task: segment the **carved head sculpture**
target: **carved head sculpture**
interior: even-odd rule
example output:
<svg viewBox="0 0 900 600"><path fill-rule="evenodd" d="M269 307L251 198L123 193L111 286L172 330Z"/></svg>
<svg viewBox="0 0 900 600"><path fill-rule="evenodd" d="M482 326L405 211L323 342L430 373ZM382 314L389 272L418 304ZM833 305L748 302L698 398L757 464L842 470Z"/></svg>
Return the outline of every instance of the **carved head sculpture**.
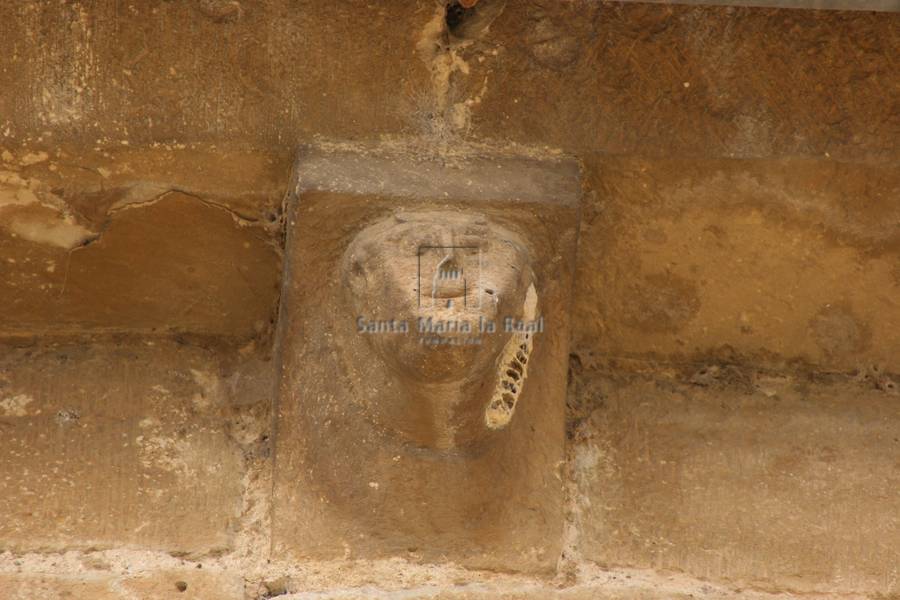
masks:
<svg viewBox="0 0 900 600"><path fill-rule="evenodd" d="M369 326L373 334L363 335L374 356L396 378L428 398L413 401L452 405L459 414L479 411L480 428L500 428L508 422L524 379L528 350L527 338L509 329L509 320L535 319L537 301L528 247L517 233L482 216L448 211L403 212L365 228L350 244L344 256L344 288L361 329ZM507 363L516 362L516 353L522 358L511 371ZM497 419L497 409L508 414Z"/></svg>

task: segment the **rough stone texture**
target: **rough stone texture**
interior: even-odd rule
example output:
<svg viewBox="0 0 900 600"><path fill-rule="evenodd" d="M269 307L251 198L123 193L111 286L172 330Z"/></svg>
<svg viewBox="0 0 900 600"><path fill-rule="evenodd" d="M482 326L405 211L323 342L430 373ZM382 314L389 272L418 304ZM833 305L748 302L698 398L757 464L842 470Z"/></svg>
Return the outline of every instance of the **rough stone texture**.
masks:
<svg viewBox="0 0 900 600"><path fill-rule="evenodd" d="M594 200L586 202L586 215L624 227L630 217L650 218L661 224L640 247L601 224L583 231L580 305L585 334L577 341L601 353L671 360L735 350L741 360L807 361L825 368L851 369L861 360L897 369L889 316L873 314L880 305L897 314L889 299L896 283L896 164L900 156L900 72L891 61L900 39L900 16L895 14L581 2L533 1L511 4L468 39L447 41L433 25L438 14L431 0L368 4L346 2L293 4L285 0L153 0L124 8L111 4L19 2L1 6L0 28L12 51L1 61L0 144L23 166L17 175L29 180L55 162L56 178L46 180L50 190L87 177L93 182L62 196L78 223L95 232L115 200L97 191L131 185L130 196L177 187L232 208L240 218L268 222L285 188L294 145L315 135L355 140L387 134L421 136L427 152L456 151L473 139L555 146L584 158ZM272 241L274 230L216 232L213 245L192 254L180 236L170 241L160 273L178 275L177 286L152 278L140 285L113 272L102 274L127 302L110 303L86 281L71 288L86 302L100 302L104 317L54 301L70 257L60 248L21 249L33 262L10 267L5 281L47 287L27 296L8 282L0 294L29 309L8 319L7 330L33 325L105 327L126 324L246 335L268 325L271 306L265 252L251 239L256 261L246 274L228 265L247 256L238 246L254 231ZM709 246L719 229L728 237L710 251L733 275L708 260L688 275L685 266L645 265L657 253L670 253L694 231L687 220L665 225L658 220L688 212L687 202L714 206L701 219L710 229L690 247ZM609 152L663 160L647 167L660 195L650 204L639 187L620 181ZM705 159L729 157L775 159L800 156L817 160L817 164L717 163ZM191 257L210 262L208 279L184 272ZM619 309L642 313L629 324L610 320ZM717 204L724 195L742 205L733 211ZM734 283L755 277L763 283L752 290ZM674 176L672 169L693 173L690 185ZM758 226L745 223L754 206L761 214ZM696 196L669 199L676 186ZM180 145L207 141L198 160L195 148ZM745 224L722 225L736 214ZM793 262L774 264L787 251ZM667 163L673 156L698 162ZM640 268L642 279L624 277ZM611 270L624 276L607 282Z"/></svg>
<svg viewBox="0 0 900 600"><path fill-rule="evenodd" d="M896 0L678 0L674 2L670 0L618 0L624 2L650 1L649 2L722 6L738 6L828 10L857 10L895 12L900 12L900 1Z"/></svg>
<svg viewBox="0 0 900 600"><path fill-rule="evenodd" d="M88 575L72 576L21 574L0 574L0 589L6 590L3 597L7 600L54 600L58 599L87 600L170 600L174 598L188 600L240 600L244 599L242 578L238 575L190 570L186 571L166 571L149 574L115 576L100 572Z"/></svg>
<svg viewBox="0 0 900 600"><path fill-rule="evenodd" d="M241 502L243 460L237 444L227 436L225 384L219 381L219 361L213 353L160 341L127 344L38 346L3 349L0 365L0 549L18 551L55 551L71 548L104 548L129 545L190 555L219 552L230 547Z"/></svg>
<svg viewBox="0 0 900 600"><path fill-rule="evenodd" d="M900 155L900 121L897 102L900 73L882 56L900 43L900 15L890 14L583 2L536 1L509 5L480 42L458 52L471 66L470 74L458 77L461 98L478 98L472 110L472 127L478 135L521 142L554 145L579 153L592 152L627 153L658 157L717 157L826 156L849 161L873 160L896 161Z"/></svg>
<svg viewBox="0 0 900 600"><path fill-rule="evenodd" d="M734 590L712 583L687 577L677 573L656 573L638 570L613 570L605 571L589 568L583 573L582 581L574 584L548 580L500 578L482 573L482 577L460 577L448 582L441 576L425 585L405 585L398 587L388 584L377 588L371 585L355 586L314 587L292 586L287 588L287 593L276 597L286 600L367 600L373 598L388 600L637 600L687 600L691 599L740 600L835 600L839 598L862 600L867 597L859 595L841 595L828 593L795 595L785 593L746 589ZM286 588L274 587L279 592Z"/></svg>
<svg viewBox="0 0 900 600"><path fill-rule="evenodd" d="M435 7L432 2L405 0L388 4L295 2L287 0L192 0L188 2L151 1L130 4L73 2L52 7L42 2L5 3L0 9L0 22L13 50L6 57L0 83L7 91L0 99L0 131L9 128L11 137L34 139L49 130L50 135L93 143L97 140L129 140L133 143L176 140L183 142L227 139L293 146L300 137L315 134L352 138L400 128L414 96L408 82L417 81L423 90L427 85L427 71L414 54L411 38L426 23ZM35 82L24 87L15 83L24 81Z"/></svg>
<svg viewBox="0 0 900 600"><path fill-rule="evenodd" d="M579 252L579 269L576 311L575 347L609 357L676 362L700 362L713 359L782 365L789 360L847 372L876 365L893 372L900 371L900 269L900 178L895 168L810 161L654 160L592 156L587 164L594 201L585 208Z"/></svg>
<svg viewBox="0 0 900 600"><path fill-rule="evenodd" d="M586 403L584 419L574 426L573 468L579 471L579 553L599 564L691 573L702 579L725 582L737 587L798 592L897 594L900 557L900 407L896 393L876 388L870 381L831 383L711 367L692 376L693 385L665 379L627 381L591 376L579 386L579 400Z"/></svg>
<svg viewBox="0 0 900 600"><path fill-rule="evenodd" d="M674 593L670 591L634 590L629 591L609 590L599 587L585 587L574 589L556 589L550 586L531 585L522 588L486 587L474 585L460 585L453 589L445 589L405 590L393 593L380 594L376 597L388 600L568 600L688 600L693 597L687 593ZM292 594L284 597L284 600L312 600L312 598L321 598L325 600L369 600L377 592L373 589L364 589L321 594Z"/></svg>
<svg viewBox="0 0 900 600"><path fill-rule="evenodd" d="M450 66L449 102L463 102L471 116L471 135L559 147L575 152L596 151L694 157L826 155L850 161L900 159L897 94L900 72L892 61L900 32L900 17L894 14L532 0L509 4L480 38L454 51L467 65ZM437 8L433 0L405 0L388 3L336 2L323 3L282 0L154 0L129 5L22 1L0 6L0 24L9 48L0 71L0 131L16 142L129 142L238 140L268 146L292 147L299 139L320 135L348 139L373 138L386 133L420 133L431 126L434 99L431 50L416 48Z"/></svg>
<svg viewBox="0 0 900 600"><path fill-rule="evenodd" d="M89 152L76 156L59 149L52 155L8 152L0 180L0 297L9 299L0 319L0 333L7 335L62 334L96 331L125 331L147 333L188 332L249 338L272 327L280 266L273 229L278 221L276 186L283 187L270 163L258 155L217 153L201 148L183 149L162 147L140 151Z"/></svg>
<svg viewBox="0 0 900 600"><path fill-rule="evenodd" d="M575 444L566 481L582 493L571 508L565 558L582 571L591 562L683 570L696 580L685 589L642 581L630 597L783 598L743 587L798 591L800 598L896 597L897 531L896 398L898 362L898 163L900 156L899 15L555 0L508 1L505 10L445 37L432 0L314 2L302 0L21 1L0 3L0 302L0 335L67 334L106 330L250 337L268 329L276 297L281 202L297 144L319 136L355 141L388 135L417 138L425 156L441 159L517 142L541 157L565 151L584 161L587 180L574 328L579 361L648 373L658 384L610 381L600 391L577 394L569 415ZM266 470L271 468L260 414L231 425L192 404L198 386L179 376L189 366L213 372L211 358L186 350L128 350L128 358L78 345L63 365L3 349L0 400L0 537L2 547L48 549L129 544L179 553L234 547L221 564L276 583L294 568L307 570L295 597L447 597L600 597L614 593L607 583L580 585L558 593L545 581L472 589L473 572L412 577L396 562L362 566L349 578L347 562L268 564ZM45 561L24 575L3 575L2 593L93 598L125 584L68 572L65 584L47 579L56 566ZM147 415L199 460L194 479L174 474L166 443L147 465L134 443L120 452L121 434L136 440ZM780 379L857 369L861 382L824 381L797 391ZM256 448L254 473L244 479L227 431ZM249 406L264 396L234 378L236 402ZM245 490L240 544L228 535ZM585 422L579 410L605 395L612 399ZM765 382L741 370L748 364L770 368ZM171 589L163 576L160 597L191 597ZM694 383L689 389L668 379L673 372ZM726 591L700 579L725 581ZM164 400L154 384L174 393Z"/></svg>

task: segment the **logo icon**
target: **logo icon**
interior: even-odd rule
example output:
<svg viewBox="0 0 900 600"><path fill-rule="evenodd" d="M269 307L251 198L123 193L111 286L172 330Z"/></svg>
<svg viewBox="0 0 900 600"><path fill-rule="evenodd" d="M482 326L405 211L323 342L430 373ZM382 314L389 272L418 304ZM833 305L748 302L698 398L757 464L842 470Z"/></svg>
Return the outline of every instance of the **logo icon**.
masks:
<svg viewBox="0 0 900 600"><path fill-rule="evenodd" d="M480 281L482 266L482 256L480 246L453 246L419 246L417 253L417 288L419 308L442 308L454 311L459 311L470 308L481 308Z"/></svg>

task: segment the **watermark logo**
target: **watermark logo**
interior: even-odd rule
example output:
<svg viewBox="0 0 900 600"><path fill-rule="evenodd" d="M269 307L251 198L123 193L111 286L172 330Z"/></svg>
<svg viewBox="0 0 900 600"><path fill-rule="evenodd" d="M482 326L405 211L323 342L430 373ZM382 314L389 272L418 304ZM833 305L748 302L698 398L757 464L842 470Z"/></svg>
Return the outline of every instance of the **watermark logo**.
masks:
<svg viewBox="0 0 900 600"><path fill-rule="evenodd" d="M489 311L484 311L482 304L485 298L497 303L499 290L488 289L483 285L484 259L482 248L474 245L423 245L418 247L416 257L416 286L418 315L413 319L406 318L372 319L366 316L358 316L355 324L359 334L417 334L422 345L481 345L483 336L496 333L517 334L536 334L544 331L543 317L533 319L503 316L498 319Z"/></svg>
<svg viewBox="0 0 900 600"><path fill-rule="evenodd" d="M443 308L451 310L481 309L481 280L483 263L481 247L464 245L441 246L424 245L417 248L417 302L419 308Z"/></svg>

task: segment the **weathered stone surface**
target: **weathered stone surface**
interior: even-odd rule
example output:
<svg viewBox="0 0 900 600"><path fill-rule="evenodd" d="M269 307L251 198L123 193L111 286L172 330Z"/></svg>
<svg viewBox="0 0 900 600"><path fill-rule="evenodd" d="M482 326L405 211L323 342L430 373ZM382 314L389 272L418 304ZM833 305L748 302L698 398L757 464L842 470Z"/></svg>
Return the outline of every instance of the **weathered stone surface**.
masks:
<svg viewBox="0 0 900 600"><path fill-rule="evenodd" d="M413 556L514 570L548 570L555 566L561 544L564 386L567 363L568 318L580 189L577 166L568 161L546 162L500 157L495 160L465 160L450 166L405 155L373 156L343 152L304 156L297 165L299 192L289 218L288 266L280 320L283 363L276 443L277 455L274 539L277 552L303 558ZM505 329L506 319L524 319L536 326L538 313L544 325L532 337ZM431 318L440 323L464 323L472 329L421 331L417 318ZM360 331L359 321L405 323L394 331ZM452 264L463 280L440 281L442 265ZM478 318L492 321L497 330L484 330Z"/></svg>
<svg viewBox="0 0 900 600"><path fill-rule="evenodd" d="M827 161L695 161L592 157L587 164L593 199L586 204L579 247L579 275L577 279L575 347L618 359L649 359L676 363L719 359L782 365L787 362L803 362L822 368L849 371L874 365L900 373L900 312L895 303L900 294L900 177L894 168L843 164Z"/></svg>
<svg viewBox="0 0 900 600"><path fill-rule="evenodd" d="M629 591L607 590L602 587L582 587L574 589L562 590L549 587L536 587L526 591L505 590L501 588L489 591L444 591L438 592L434 595L421 595L416 600L423 600L427 598L435 600L587 600L686 600L696 597L688 594L673 593L669 591L637 590Z"/></svg>
<svg viewBox="0 0 900 600"><path fill-rule="evenodd" d="M836 10L847 11L854 10L896 12L900 12L900 2L896 0L859 0L855 1L849 0L678 0L677 4L688 4L721 6L787 8L805 10ZM671 0L649 0L653 2L667 3ZM617 0L624 2L635 2L639 0Z"/></svg>
<svg viewBox="0 0 900 600"><path fill-rule="evenodd" d="M230 575L199 570L165 571L139 575L123 575L119 576L103 573L85 574L78 576L23 574L0 574L0 586L7 600L132 600L136 598L143 600L171 600L175 598L187 600L244 600L243 581L239 575Z"/></svg>
<svg viewBox="0 0 900 600"><path fill-rule="evenodd" d="M506 8L479 37L446 53L440 33L428 34L435 16L433 2L405 2L356 9L342 2L293 10L284 0L259 3L223 2L224 12L201 7L204 3L152 3L117 12L112 6L24 2L2 7L11 45L20 50L4 57L4 140L18 159L48 153L50 160L30 164L30 170L52 162L59 144L72 150L60 161L55 186L81 172L118 186L120 160L151 181L159 181L158 158L180 142L219 141L218 150L207 146L207 169L223 154L219 178L237 180L236 174L250 173L244 189L271 188L271 173L260 164L289 161L287 145L312 134L358 139L385 133L422 134L430 150L455 152L465 137L551 144L587 157L599 209L607 205L607 192L617 183L614 164L605 172L596 152L635 153L653 157L813 157L826 160L817 175L802 167L822 193L809 194L801 176L788 184L814 213L821 202L833 210L829 222L840 221L842 194L866 198L881 208L859 208L858 234L882 234L896 217L881 209L896 197L896 182L869 167L832 162L831 159L884 163L884 172L895 171L900 137L894 104L885 100L898 85L888 50L897 38L896 16L822 11L754 10L745 8L535 2ZM605 353L673 358L711 351L722 345L746 354L807 359L820 366L847 368L851 358L888 363L897 353L884 336L895 326L870 317L877 299L891 289L884 265L896 256L888 252L857 274L852 264L875 257L856 242L819 235L817 218L801 217L749 236L750 227L728 232L733 250L726 244L709 255L743 262L731 278L704 262L700 279L654 266L637 278L626 277L656 249L627 248L610 228L584 232L582 265L603 264L603 269L584 270L581 306L607 304L583 312L584 330ZM172 295L191 315L164 316L184 327L240 327L245 332L268 321L240 275L221 267L212 271L220 278L196 281L186 277ZM791 293L783 274L793 266L777 264L775 253L811 245L805 263L826 257L821 277L815 265L798 281L798 294ZM9 270L10 278L60 288L65 256L60 250L51 259L58 264L55 278L34 270L34 264ZM242 161L224 149L244 141L258 142L259 155ZM771 189L745 193L747 207L778 193L780 182L759 182ZM89 147L115 152L112 165L80 159ZM708 186L712 205L723 192L747 190L747 181ZM85 216L105 201L66 196ZM659 220L668 209L646 204L637 218ZM717 167L678 165L701 178L714 177ZM673 242L660 253L675 252L674 241L698 233L687 228L667 233ZM622 206L640 205L643 191L632 185ZM766 284L757 290L730 283L759 277ZM25 303L57 312L42 294ZM30 79L53 83L46 90L16 84ZM644 327L682 328L679 338ZM857 292L825 282L854 280ZM707 225L730 216L707 210ZM666 228L637 232L649 236L648 245ZM220 248L222 257L240 258L234 248ZM624 307L632 326L613 318ZM205 298L186 297L188 283ZM207 176L202 198L216 187ZM435 106L444 105L446 115L435 117ZM197 48L216 48L197 58Z"/></svg>
<svg viewBox="0 0 900 600"><path fill-rule="evenodd" d="M6 307L0 319L0 335L59 334L102 331L154 333L188 332L249 338L271 327L276 300L280 266L275 231L278 217L272 196L273 177L266 171L262 157L243 155L241 176L219 176L224 166L235 162L234 157L222 152L215 160L199 151L189 157L162 148L118 153L114 161L90 152L75 158L62 154L31 159L20 153L0 174L0 296ZM69 165L70 160L81 162L77 168Z"/></svg>
<svg viewBox="0 0 900 600"><path fill-rule="evenodd" d="M448 53L431 47L447 48L447 40L427 36L438 7L430 0L407 0L367 5L344 2L294 4L291 0L243 1L141 2L124 11L114 4L75 2L60 4L29 0L0 6L0 30L12 50L1 57L0 130L16 141L67 140L94 145L98 141L245 141L280 149L314 135L360 140L386 134L435 132L434 105L449 104L451 127L477 137L559 146L573 152L603 152L704 157L830 156L850 160L898 160L900 129L894 98L900 75L891 61L898 34L897 16L884 14L535 0L509 5L477 39Z"/></svg>
<svg viewBox="0 0 900 600"><path fill-rule="evenodd" d="M0 365L0 549L18 551L56 551L69 548L103 548L130 546L192 555L227 550L241 505L242 460L238 447L226 434L224 383L219 380L217 360L208 352L158 340L125 344L70 345L3 348Z"/></svg>
<svg viewBox="0 0 900 600"><path fill-rule="evenodd" d="M675 573L660 574L636 570L614 570L604 571L588 568L579 582L563 583L545 580L513 580L497 581L495 576L482 581L477 574L470 582L461 577L451 582L435 582L429 585L396 587L388 584L379 589L367 586L349 586L315 590L293 585L284 600L367 600L374 597L391 600L643 600L795 600L802 598L817 600L836 600L842 598L846 600L878 600L878 595L796 594L749 589L734 589Z"/></svg>
<svg viewBox="0 0 900 600"><path fill-rule="evenodd" d="M579 546L582 557L606 565L690 573L693 577L757 589L804 592L896 594L900 578L900 404L896 395L875 388L868 382L824 384L787 378L758 375L740 385L740 373L722 371L702 382L698 373L692 386L668 380L626 382L603 378L578 388L594 411L575 429L576 446L572 461L579 488Z"/></svg>
<svg viewBox="0 0 900 600"><path fill-rule="evenodd" d="M192 569L192 570L149 573L143 576L122 578L120 583L114 584L114 588L119 588L122 599L133 598L148 600L194 599L199 600L245 600L243 577L239 573L213 572Z"/></svg>
<svg viewBox="0 0 900 600"><path fill-rule="evenodd" d="M478 100L472 111L473 129L481 136L540 144L552 143L576 153L602 152L660 157L748 157L827 156L851 161L872 160L896 161L900 153L900 123L895 102L883 100L896 94L900 74L880 56L898 43L897 14L784 10L704 6L666 6L609 2L560 2L536 0L526 6L510 4L479 43L457 52L471 66L469 74L458 78L456 96Z"/></svg>
<svg viewBox="0 0 900 600"><path fill-rule="evenodd" d="M372 589L353 591L343 591L331 593L299 594L286 596L285 600L303 600L315 598L326 600L369 600L375 594L386 600L617 600L706 600L706 596L698 596L685 593L673 593L667 590L656 591L639 589L630 591L608 590L601 587L583 587L562 590L547 586L534 585L522 588L486 587L474 585L461 585L454 589L405 590L393 592L382 592ZM708 596L709 600L722 596Z"/></svg>
<svg viewBox="0 0 900 600"><path fill-rule="evenodd" d="M401 129L417 88L428 86L428 71L415 52L415 33L431 18L434 3L410 0L383 5L331 4L297 6L293 1L200 0L188 2L155 2L135 4L126 10L114 5L79 3L51 7L36 1L0 6L1 29L18 52L5 55L0 83L8 91L0 97L1 126L18 138L36 137L46 130L93 145L96 140L163 141L221 141L222 137L292 147L299 138L313 133L344 137ZM31 86L15 85L23 81L41 82Z"/></svg>
<svg viewBox="0 0 900 600"><path fill-rule="evenodd" d="M626 387L606 418L594 417L593 433L607 445L577 456L592 500L579 536L583 554L594 561L669 568L768 589L869 590L881 600L897 594L896 404L889 404L898 366L897 162L900 157L896 15L533 0L507 3L505 10L451 38L441 28L440 7L430 0L371 3L232 0L109 2L0 2L0 161L0 335L106 330L152 333L169 330L248 338L268 326L275 297L279 205L296 142L319 135L355 141L390 134L418 136L425 154L447 160L468 151L464 139L557 146L584 159L589 180L574 327L579 355L651 370L698 365L693 387ZM0 547L48 549L128 544L188 553L224 549L239 489L234 445L224 437L221 418L192 405L196 387L180 377L186 365L204 372L207 359L177 353L160 358L135 351L137 364L111 353L73 360L60 377L45 357L12 360L12 385L0 389L0 516ZM707 361L846 371L862 367L875 391L843 386L801 393L763 384L765 398L714 388L721 373L698 368ZM314 232L330 239L348 235L338 210ZM496 590L502 596L556 594L537 584L533 590ZM603 597L607 589L558 592ZM313 515L314 497L294 517ZM607 454L621 466L605 471ZM365 473L365 460L345 464ZM418 560L420 548L401 548ZM373 594L385 577L373 576Z"/></svg>

